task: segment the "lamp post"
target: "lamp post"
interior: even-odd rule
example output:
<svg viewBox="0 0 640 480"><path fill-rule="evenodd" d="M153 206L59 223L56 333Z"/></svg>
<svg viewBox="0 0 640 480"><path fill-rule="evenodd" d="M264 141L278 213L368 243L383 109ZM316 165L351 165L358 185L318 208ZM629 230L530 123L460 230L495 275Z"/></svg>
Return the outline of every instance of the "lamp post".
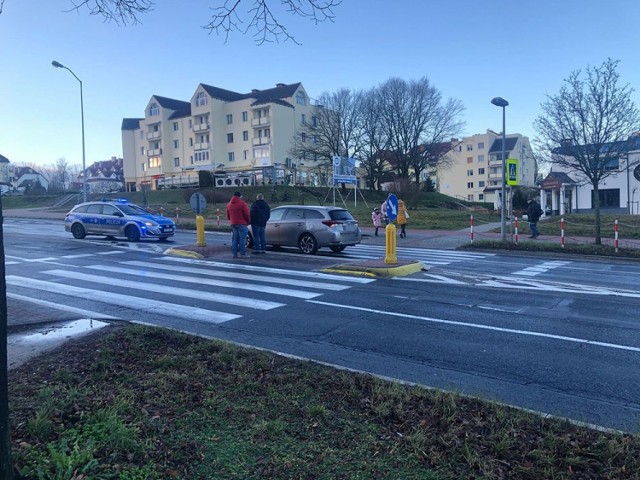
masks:
<svg viewBox="0 0 640 480"><path fill-rule="evenodd" d="M68 70L78 81L80 85L81 126L82 130L82 182L83 198L83 202L87 202L86 179L86 168L85 145L85 136L84 121L83 98L83 93L82 82L75 74L72 70L58 62L54 60L51 65L56 68L62 68Z"/></svg>
<svg viewBox="0 0 640 480"><path fill-rule="evenodd" d="M502 158L501 191L501 241L506 242L506 230L505 226L506 222L506 197L505 166L506 146L505 111L510 102L500 97L496 97L491 100L492 104L499 107L502 107L503 118L502 135Z"/></svg>

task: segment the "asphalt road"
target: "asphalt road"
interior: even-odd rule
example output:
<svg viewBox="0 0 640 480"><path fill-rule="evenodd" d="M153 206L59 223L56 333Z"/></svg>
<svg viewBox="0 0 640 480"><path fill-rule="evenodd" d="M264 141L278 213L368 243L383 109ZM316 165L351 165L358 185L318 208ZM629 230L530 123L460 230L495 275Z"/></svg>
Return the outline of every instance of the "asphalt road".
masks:
<svg viewBox="0 0 640 480"><path fill-rule="evenodd" d="M147 242L108 241L100 238L76 240L62 230L61 222L5 220L4 231L7 288L11 324L49 316L50 320L111 317L175 328L397 379L460 392L597 425L640 432L640 330L638 321L640 263L578 258L515 255L399 246L398 254L428 263L430 270L407 277L376 279L325 274L321 269L339 263L383 256L384 247L377 238L339 254L304 256L292 250L274 251L242 261L232 261L226 253L208 260L171 257L161 254L169 245ZM207 236L207 241L222 244L229 241L228 234ZM193 233L179 234L173 244L194 241Z"/></svg>

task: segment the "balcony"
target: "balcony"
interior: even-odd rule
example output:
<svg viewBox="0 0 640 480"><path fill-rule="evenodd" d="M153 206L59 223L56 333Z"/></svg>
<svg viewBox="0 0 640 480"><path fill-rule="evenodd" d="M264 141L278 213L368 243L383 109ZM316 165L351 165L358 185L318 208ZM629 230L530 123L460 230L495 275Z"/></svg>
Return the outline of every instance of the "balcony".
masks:
<svg viewBox="0 0 640 480"><path fill-rule="evenodd" d="M270 124L270 116L266 116L268 117L264 117L256 118L252 119L251 122L252 127L259 127L266 126Z"/></svg>
<svg viewBox="0 0 640 480"><path fill-rule="evenodd" d="M158 131L147 131L146 134L146 138L149 139L157 139L161 137L161 133L158 129Z"/></svg>
<svg viewBox="0 0 640 480"><path fill-rule="evenodd" d="M193 146L194 150L198 151L199 150L207 150L209 147L209 143L207 142L204 142L200 143L195 143Z"/></svg>
<svg viewBox="0 0 640 480"><path fill-rule="evenodd" d="M271 143L270 141L270 137L258 137L252 139L252 145L254 146L267 145Z"/></svg>
<svg viewBox="0 0 640 480"><path fill-rule="evenodd" d="M157 148L159 149L148 149L147 152L147 157L151 157L158 156L162 155L162 148Z"/></svg>
<svg viewBox="0 0 640 480"><path fill-rule="evenodd" d="M193 132L202 132L207 131L210 129L210 125L207 123L200 123L198 124L194 124L192 128Z"/></svg>

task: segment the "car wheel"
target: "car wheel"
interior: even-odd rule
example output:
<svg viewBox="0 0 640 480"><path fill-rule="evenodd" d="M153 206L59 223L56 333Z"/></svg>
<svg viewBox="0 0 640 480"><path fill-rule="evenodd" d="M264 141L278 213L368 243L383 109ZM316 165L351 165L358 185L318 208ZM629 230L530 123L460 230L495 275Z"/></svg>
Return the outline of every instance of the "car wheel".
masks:
<svg viewBox="0 0 640 480"><path fill-rule="evenodd" d="M316 240L314 236L308 233L304 233L299 239L298 246L301 251L306 254L315 254L318 249L318 245Z"/></svg>
<svg viewBox="0 0 640 480"><path fill-rule="evenodd" d="M248 233L246 238L245 245L247 249L249 249L253 248L254 244L253 238L251 233Z"/></svg>
<svg viewBox="0 0 640 480"><path fill-rule="evenodd" d="M136 242L140 240L140 233L137 227L133 225L131 225L126 228L125 233L127 240L131 242Z"/></svg>
<svg viewBox="0 0 640 480"><path fill-rule="evenodd" d="M345 250L346 246L330 246L331 251L335 253L339 253Z"/></svg>
<svg viewBox="0 0 640 480"><path fill-rule="evenodd" d="M84 228L81 224L77 223L71 227L71 232L74 238L78 239L82 239L86 237L86 232Z"/></svg>

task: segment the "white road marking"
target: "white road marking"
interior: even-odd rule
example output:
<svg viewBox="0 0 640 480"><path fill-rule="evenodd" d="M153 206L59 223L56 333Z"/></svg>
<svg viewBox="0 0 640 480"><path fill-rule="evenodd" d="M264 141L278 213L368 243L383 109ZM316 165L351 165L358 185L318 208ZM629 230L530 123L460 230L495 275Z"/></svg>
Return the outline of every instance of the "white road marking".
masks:
<svg viewBox="0 0 640 480"><path fill-rule="evenodd" d="M7 297L31 303L37 305L81 315L88 318L95 319L118 319L120 318L100 313L71 306L58 304L39 299L12 293L7 293Z"/></svg>
<svg viewBox="0 0 640 480"><path fill-rule="evenodd" d="M607 348L636 352L640 353L640 348L631 346L616 344L560 335L550 334L538 332L491 326L487 325L462 322L408 314L399 313L361 307L333 303L314 300L307 300L307 302L332 307L359 311L386 316L390 316L420 320L433 323L452 325L467 328L479 329L512 334L545 338L575 343L585 344Z"/></svg>
<svg viewBox="0 0 640 480"><path fill-rule="evenodd" d="M177 317L209 323L220 323L239 318L238 315L175 304L166 302L142 298L99 290L77 287L12 275L6 277L7 284L19 287L30 288L73 297L81 297L108 304L121 306L153 314L171 315Z"/></svg>
<svg viewBox="0 0 640 480"><path fill-rule="evenodd" d="M55 270L50 270L43 273L60 277L108 285L171 295L175 295L187 298L192 298L196 299L262 310L268 310L285 305L280 303L217 293L176 287L131 281L115 278L86 274L77 271ZM129 274L136 274L134 270ZM204 283L201 278L199 283Z"/></svg>
<svg viewBox="0 0 640 480"><path fill-rule="evenodd" d="M338 291L350 288L350 286L333 283L325 283L275 277L270 277L240 273L234 273L232 278L237 279L256 281L261 284L265 283L272 283L289 285L299 287L305 287L326 290ZM192 267L185 267L139 261L126 261L121 263L125 265L165 270L169 270L175 272L189 273L210 276L228 278L230 274L226 271L222 271ZM334 276L330 280L342 280ZM263 291L261 286L256 286L256 289ZM152 275L157 276L157 274Z"/></svg>
<svg viewBox="0 0 640 480"><path fill-rule="evenodd" d="M564 261L550 261L534 266L525 268L519 271L514 272L513 275L531 276L535 276L542 273L545 273L550 270L570 264L572 262Z"/></svg>

